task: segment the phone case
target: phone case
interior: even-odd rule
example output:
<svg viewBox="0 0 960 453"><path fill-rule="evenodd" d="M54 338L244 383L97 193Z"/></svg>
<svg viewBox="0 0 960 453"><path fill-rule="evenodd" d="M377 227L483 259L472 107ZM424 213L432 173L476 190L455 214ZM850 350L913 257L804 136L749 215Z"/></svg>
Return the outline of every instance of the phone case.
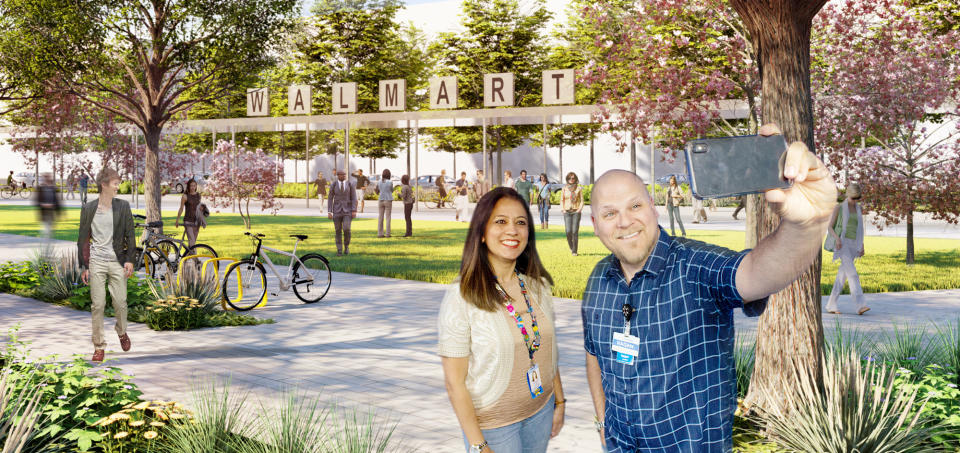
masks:
<svg viewBox="0 0 960 453"><path fill-rule="evenodd" d="M693 196L698 199L732 197L746 194L761 193L768 190L780 188L789 188L792 184L782 177L782 161L785 157L787 145L782 135L766 136L751 135L745 136L699 139L686 143L685 153L689 178Z"/></svg>

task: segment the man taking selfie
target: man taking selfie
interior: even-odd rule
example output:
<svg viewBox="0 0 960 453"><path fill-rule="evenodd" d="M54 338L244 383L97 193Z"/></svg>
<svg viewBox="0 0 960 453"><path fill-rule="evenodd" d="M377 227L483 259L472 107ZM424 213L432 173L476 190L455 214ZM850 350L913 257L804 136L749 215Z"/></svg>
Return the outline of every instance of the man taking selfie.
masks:
<svg viewBox="0 0 960 453"><path fill-rule="evenodd" d="M597 263L587 283L582 309L588 381L596 412L596 425L608 453L658 452L728 452L732 450L732 422L736 405L733 360L734 337L733 310L740 307L747 316L759 316L765 309L768 296L786 287L814 262L837 199L836 185L821 161L800 141L788 147L783 176L794 183L791 188L766 191L765 199L781 217L780 227L751 250L738 252L692 240L670 237L658 224L654 202L641 179L629 171L611 170L598 179L592 193L592 218L597 236L612 253ZM766 125L760 129L761 136L781 134L776 125Z"/></svg>

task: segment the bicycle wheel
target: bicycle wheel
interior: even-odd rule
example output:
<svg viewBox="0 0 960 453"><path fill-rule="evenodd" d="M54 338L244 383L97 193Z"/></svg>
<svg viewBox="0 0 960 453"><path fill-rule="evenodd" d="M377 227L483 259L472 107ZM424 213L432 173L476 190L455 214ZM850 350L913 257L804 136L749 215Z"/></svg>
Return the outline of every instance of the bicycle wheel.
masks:
<svg viewBox="0 0 960 453"><path fill-rule="evenodd" d="M146 250L144 261L146 275L161 282L165 282L169 276L175 275L179 258L179 252L175 243L166 239L158 241Z"/></svg>
<svg viewBox="0 0 960 453"><path fill-rule="evenodd" d="M331 285L332 279L332 275L326 258L318 254L307 254L300 258L300 261L294 264L293 271L293 290L296 296L305 303L313 303L322 299L327 293Z"/></svg>
<svg viewBox="0 0 960 453"><path fill-rule="evenodd" d="M250 258L231 264L225 272L222 288L222 295L228 305L239 311L251 310L262 302L266 296L267 286L266 272L262 264L253 262Z"/></svg>
<svg viewBox="0 0 960 453"><path fill-rule="evenodd" d="M32 192L31 191L24 188L23 188L19 190L19 195L21 199L25 199L29 198L32 194Z"/></svg>
<svg viewBox="0 0 960 453"><path fill-rule="evenodd" d="M205 244L197 243L187 249L184 257L191 256L200 256L204 258L197 258L193 259L188 262L191 271L195 271L198 276L203 265L207 260L219 257L213 248ZM218 268L218 263L213 263L214 271L216 272Z"/></svg>
<svg viewBox="0 0 960 453"><path fill-rule="evenodd" d="M5 199L12 198L14 195L14 190L13 188L9 186L4 186L0 192L0 197L4 198Z"/></svg>

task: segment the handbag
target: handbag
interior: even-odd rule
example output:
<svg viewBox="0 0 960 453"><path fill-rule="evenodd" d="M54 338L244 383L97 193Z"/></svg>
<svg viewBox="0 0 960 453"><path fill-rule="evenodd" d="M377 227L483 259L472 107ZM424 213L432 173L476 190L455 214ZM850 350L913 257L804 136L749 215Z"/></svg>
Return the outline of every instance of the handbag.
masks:
<svg viewBox="0 0 960 453"><path fill-rule="evenodd" d="M836 241L833 235L827 234L823 247L825 251L835 252L836 245ZM843 224L842 213L838 212L836 220L832 228L835 233L838 238L842 232ZM837 209L842 208L839 205Z"/></svg>

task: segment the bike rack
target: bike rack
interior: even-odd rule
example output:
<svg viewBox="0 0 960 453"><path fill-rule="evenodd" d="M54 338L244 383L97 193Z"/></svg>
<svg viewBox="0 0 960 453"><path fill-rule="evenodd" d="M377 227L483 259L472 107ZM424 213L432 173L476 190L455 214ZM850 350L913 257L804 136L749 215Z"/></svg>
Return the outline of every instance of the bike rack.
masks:
<svg viewBox="0 0 960 453"><path fill-rule="evenodd" d="M206 264L216 261L221 260L228 260L232 262L238 261L237 259L231 258L217 258L206 261L204 265L201 275L202 277L204 275L206 268ZM262 301L252 308L260 308L266 306L268 301L269 295L269 290L267 290L264 295ZM221 298L221 305L224 310L229 310L233 311L235 309L228 305L225 298ZM242 298L242 285L238 285L239 295ZM220 289L220 280L218 274L217 279L217 284L218 292Z"/></svg>
<svg viewBox="0 0 960 453"><path fill-rule="evenodd" d="M202 281L205 277L206 263L212 260L217 260L218 258L207 255L190 255L180 259L177 271L177 284L179 285L181 281L184 265L188 260L194 259L209 258L207 262L203 262L201 265L201 273L200 277ZM219 280L217 280L217 285L219 290ZM237 260L230 258L226 259L235 261ZM215 267L215 272L218 273L217 267ZM220 277L216 274L216 278Z"/></svg>

